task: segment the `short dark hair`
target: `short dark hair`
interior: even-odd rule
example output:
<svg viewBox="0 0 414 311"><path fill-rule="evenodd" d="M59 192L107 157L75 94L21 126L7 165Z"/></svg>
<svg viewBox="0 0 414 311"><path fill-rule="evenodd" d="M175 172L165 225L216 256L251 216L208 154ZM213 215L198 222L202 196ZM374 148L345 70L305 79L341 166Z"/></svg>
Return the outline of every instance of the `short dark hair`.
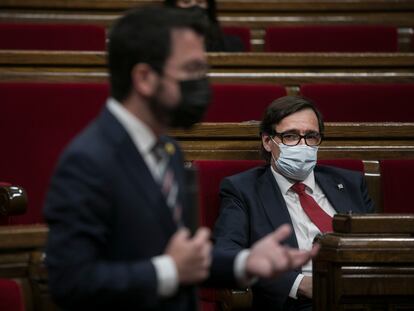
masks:
<svg viewBox="0 0 414 311"><path fill-rule="evenodd" d="M217 18L216 5L216 1L214 0L207 0L208 6L207 10L207 14L209 18L210 22L214 23L212 24L217 24L218 22ZM172 7L176 7L177 0L164 0L164 4L167 6Z"/></svg>
<svg viewBox="0 0 414 311"><path fill-rule="evenodd" d="M111 95L120 102L126 99L130 93L132 84L131 77L132 68L139 63L146 63L159 73L163 73L164 65L171 52L171 29L189 28L198 34L204 36L206 27L205 22L198 16L182 10L157 6L149 6L131 10L114 24L109 36L108 55L111 89Z"/></svg>
<svg viewBox="0 0 414 311"><path fill-rule="evenodd" d="M284 118L292 114L305 109L310 109L314 111L316 115L318 120L319 130L322 135L324 131L324 126L322 114L320 112L316 107L311 100L298 96L284 96L273 101L267 108L260 124L260 137L264 134L275 136L275 126L281 122ZM262 143L261 152L262 156L269 164L271 157L269 152L265 150Z"/></svg>

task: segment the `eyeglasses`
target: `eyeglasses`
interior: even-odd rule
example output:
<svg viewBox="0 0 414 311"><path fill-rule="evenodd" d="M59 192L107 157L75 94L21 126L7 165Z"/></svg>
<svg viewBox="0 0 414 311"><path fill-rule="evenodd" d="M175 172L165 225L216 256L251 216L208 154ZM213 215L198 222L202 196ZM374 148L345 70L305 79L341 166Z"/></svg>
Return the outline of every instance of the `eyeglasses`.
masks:
<svg viewBox="0 0 414 311"><path fill-rule="evenodd" d="M311 146L317 146L321 144L323 136L321 133L315 132L309 132L304 135L301 135L297 133L287 132L283 132L285 133L276 133L273 135L279 137L284 145L291 146L295 146L299 144L302 138L305 140L306 145Z"/></svg>

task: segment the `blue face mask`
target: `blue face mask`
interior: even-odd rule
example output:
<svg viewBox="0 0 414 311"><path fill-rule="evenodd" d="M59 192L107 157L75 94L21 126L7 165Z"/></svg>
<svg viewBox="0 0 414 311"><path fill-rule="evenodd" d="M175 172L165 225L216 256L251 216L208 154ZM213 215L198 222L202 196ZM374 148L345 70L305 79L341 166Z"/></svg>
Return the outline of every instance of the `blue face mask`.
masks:
<svg viewBox="0 0 414 311"><path fill-rule="evenodd" d="M312 146L312 147L305 145L288 146L283 144L278 144L272 139L273 142L279 146L280 152L278 160L274 158L272 153L272 157L275 163L277 169L279 173L288 178L299 181L303 181L311 173L315 166L317 161L317 156L318 146Z"/></svg>

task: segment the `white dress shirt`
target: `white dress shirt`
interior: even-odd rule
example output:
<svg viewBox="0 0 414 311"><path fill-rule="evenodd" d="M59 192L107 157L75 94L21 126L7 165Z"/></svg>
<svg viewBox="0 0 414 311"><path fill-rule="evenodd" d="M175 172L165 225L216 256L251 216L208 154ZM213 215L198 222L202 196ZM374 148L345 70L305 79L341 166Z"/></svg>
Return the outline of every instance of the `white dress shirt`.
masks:
<svg viewBox="0 0 414 311"><path fill-rule="evenodd" d="M271 170L273 175L286 203L287 208L292 221L293 228L295 233L298 244L298 248L302 250L310 250L312 247L312 243L316 235L321 234L320 230L316 227L306 214L301 206L298 194L289 188L296 182L286 178L277 172L271 166ZM332 217L336 212L321 189L315 181L314 172L312 171L306 179L302 183L306 185L305 192L310 195L325 212ZM296 279L290 291L289 296L296 299L298 287L304 276L312 276L312 262L310 261L302 267L302 273Z"/></svg>
<svg viewBox="0 0 414 311"><path fill-rule="evenodd" d="M107 108L120 123L128 133L137 149L141 155L155 180L159 181L161 177L160 166L158 165L152 150L157 142L157 138L150 128L139 119L122 106L119 102L112 98L108 98L106 105ZM171 256L167 255L159 255L151 259L156 271L158 286L157 290L159 295L165 297L171 296L177 291L179 283L177 268ZM252 281L246 277L245 268L247 258L249 254L249 250L243 250L236 256L234 266L234 275L241 285L248 285Z"/></svg>

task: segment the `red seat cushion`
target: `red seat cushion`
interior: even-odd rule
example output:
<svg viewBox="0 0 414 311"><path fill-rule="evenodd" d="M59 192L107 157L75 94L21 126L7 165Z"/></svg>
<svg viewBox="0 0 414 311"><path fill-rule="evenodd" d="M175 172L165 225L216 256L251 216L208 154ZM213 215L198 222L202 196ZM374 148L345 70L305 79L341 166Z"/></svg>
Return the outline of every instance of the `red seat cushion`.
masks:
<svg viewBox="0 0 414 311"><path fill-rule="evenodd" d="M300 87L301 95L312 100L322 113L325 121L332 122L414 122L414 107L412 100L414 97L414 84L305 84Z"/></svg>
<svg viewBox="0 0 414 311"><path fill-rule="evenodd" d="M5 279L0 279L0 310L5 311L24 311L25 309L24 300L22 292L19 284L13 280Z"/></svg>
<svg viewBox="0 0 414 311"><path fill-rule="evenodd" d="M222 29L223 33L230 35L236 36L240 38L244 46L244 51L249 52L251 51L251 34L250 29L246 27L228 26L223 26Z"/></svg>
<svg viewBox="0 0 414 311"><path fill-rule="evenodd" d="M270 27L266 29L265 38L265 51L270 52L394 52L398 51L398 35L396 27L365 25L307 25L303 26L286 26Z"/></svg>
<svg viewBox="0 0 414 311"><path fill-rule="evenodd" d="M97 50L101 51L105 50L106 44L106 36L104 27L96 25L51 24L26 24L0 23L0 49L43 50L77 50L81 51L90 50Z"/></svg>
<svg viewBox="0 0 414 311"><path fill-rule="evenodd" d="M286 95L286 91L284 87L279 85L261 84L212 84L213 95L213 99L207 112L203 120L205 122L239 122L253 120L261 120L265 110L272 101L278 98Z"/></svg>
<svg viewBox="0 0 414 311"><path fill-rule="evenodd" d="M412 185L413 185L412 179L414 175L414 159L408 159L406 160L381 160L380 163L381 183L381 187L383 195L383 211L386 213L414 213L414 205L410 196L413 189Z"/></svg>
<svg viewBox="0 0 414 311"><path fill-rule="evenodd" d="M25 215L11 217L13 224L25 224L42 222L42 207L49 180L58 157L67 143L89 122L97 115L104 103L109 91L107 84L76 84L18 83L0 83L0 108L2 112L0 116L0 132L3 133L1 143L3 147L0 157L0 180L5 180L15 185L19 185L26 189L28 198L28 211Z"/></svg>

